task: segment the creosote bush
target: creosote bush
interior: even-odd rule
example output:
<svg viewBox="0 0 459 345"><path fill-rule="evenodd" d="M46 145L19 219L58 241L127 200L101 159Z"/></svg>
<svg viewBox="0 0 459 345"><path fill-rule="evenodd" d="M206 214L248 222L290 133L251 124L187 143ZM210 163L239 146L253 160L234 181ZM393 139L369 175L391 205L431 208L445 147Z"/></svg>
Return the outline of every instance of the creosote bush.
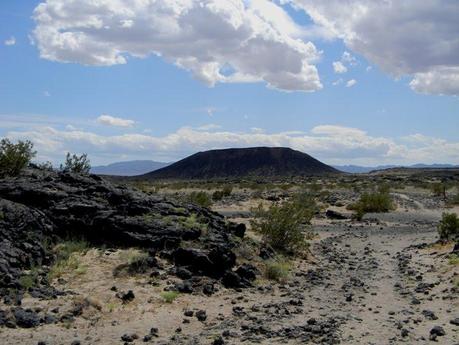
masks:
<svg viewBox="0 0 459 345"><path fill-rule="evenodd" d="M75 154L73 154L67 153L65 163L63 166L61 164L61 170L66 172L70 172L80 174L89 174L91 168L90 161L88 158L87 154L83 154L79 156Z"/></svg>
<svg viewBox="0 0 459 345"><path fill-rule="evenodd" d="M438 226L438 231L441 241L459 240L459 219L456 213L446 213L446 212L442 214L442 218Z"/></svg>
<svg viewBox="0 0 459 345"><path fill-rule="evenodd" d="M32 159L36 155L36 151L33 151L33 143L29 141L23 141L19 140L16 144L12 143L9 139L5 138L0 141L0 176L16 176L25 168L29 165Z"/></svg>
<svg viewBox="0 0 459 345"><path fill-rule="evenodd" d="M198 192L192 192L188 197L189 201L200 206L205 207L210 207L212 203L211 199L208 193L200 191Z"/></svg>
<svg viewBox="0 0 459 345"><path fill-rule="evenodd" d="M225 186L222 190L218 190L216 191L212 194L212 198L214 201L218 201L224 199L222 198L227 197L231 195L232 191L232 187L230 186Z"/></svg>
<svg viewBox="0 0 459 345"><path fill-rule="evenodd" d="M313 198L305 194L295 196L292 200L279 204L274 204L265 210L261 204L256 208L252 210L254 218L251 222L252 229L262 235L264 241L277 250L288 254L292 254L300 252L307 248L307 243L305 237L305 233L316 210L316 206Z"/></svg>
<svg viewBox="0 0 459 345"><path fill-rule="evenodd" d="M348 209L355 211L355 215L356 219L361 220L366 213L378 213L389 212L395 208L390 195L387 190L379 190L377 191L368 193L368 192L362 194L357 202L353 204L348 206Z"/></svg>

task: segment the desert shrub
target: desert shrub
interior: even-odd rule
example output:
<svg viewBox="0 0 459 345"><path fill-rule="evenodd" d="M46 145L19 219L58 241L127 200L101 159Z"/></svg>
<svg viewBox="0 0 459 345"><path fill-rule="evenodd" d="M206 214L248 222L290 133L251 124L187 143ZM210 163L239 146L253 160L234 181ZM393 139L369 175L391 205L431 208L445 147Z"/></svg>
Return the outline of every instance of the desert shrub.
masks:
<svg viewBox="0 0 459 345"><path fill-rule="evenodd" d="M433 195L438 196L439 196L443 195L444 191L444 187L442 183L438 182L437 183L433 183L431 186L431 188Z"/></svg>
<svg viewBox="0 0 459 345"><path fill-rule="evenodd" d="M162 300L163 299L166 303L171 303L179 296L179 292L175 291L165 291L161 293Z"/></svg>
<svg viewBox="0 0 459 345"><path fill-rule="evenodd" d="M48 171L53 171L54 169L52 163L49 161L45 161L47 162L38 163L37 166L38 169Z"/></svg>
<svg viewBox="0 0 459 345"><path fill-rule="evenodd" d="M17 176L22 170L28 166L32 158L36 155L36 151L33 151L33 143L29 141L23 141L19 140L16 144L12 143L9 139L5 138L0 141L0 176Z"/></svg>
<svg viewBox="0 0 459 345"><path fill-rule="evenodd" d="M281 260L280 261L276 260L272 260L267 262L265 267L264 274L265 278L271 280L277 281L278 282L285 281L287 278L290 272L291 266L289 262Z"/></svg>
<svg viewBox="0 0 459 345"><path fill-rule="evenodd" d="M149 257L148 253L132 248L131 248L121 252L119 257L121 261L128 264L129 265L136 263L140 261L144 261Z"/></svg>
<svg viewBox="0 0 459 345"><path fill-rule="evenodd" d="M39 277L38 268L36 267L32 267L30 271L27 273L22 275L19 279L19 283L24 290L27 290L37 285L38 281L38 275Z"/></svg>
<svg viewBox="0 0 459 345"><path fill-rule="evenodd" d="M113 271L113 275L116 277L127 275L145 274L151 267L151 259L148 253L143 251L138 250L133 248L131 248L121 252L119 256L120 260L124 262L116 267Z"/></svg>
<svg viewBox="0 0 459 345"><path fill-rule="evenodd" d="M203 232L207 230L209 226L205 223L204 223L202 218L199 217L194 213L187 217L180 217L178 218L178 222L184 226L184 227L192 229L199 229Z"/></svg>
<svg viewBox="0 0 459 345"><path fill-rule="evenodd" d="M223 196L226 197L230 196L232 193L233 187L229 185L225 186L224 187L222 190Z"/></svg>
<svg viewBox="0 0 459 345"><path fill-rule="evenodd" d="M189 201L203 207L210 207L212 203L211 199L208 193L201 191L199 192L192 192L188 197Z"/></svg>
<svg viewBox="0 0 459 345"><path fill-rule="evenodd" d="M373 212L374 213L379 213L388 212L395 208L389 193L385 191L377 191L369 193L363 193L360 198L357 202L348 206L348 209L355 211L355 217L359 220L361 220L364 214Z"/></svg>
<svg viewBox="0 0 459 345"><path fill-rule="evenodd" d="M214 201L219 201L226 197L230 196L232 192L232 187L230 186L226 186L221 190L213 191L212 198Z"/></svg>
<svg viewBox="0 0 459 345"><path fill-rule="evenodd" d="M53 250L55 255L55 261L48 274L50 280L57 278L63 275L64 273L72 271L77 274L82 274L86 273L87 267L82 265L80 261L75 254L85 252L89 247L87 242L83 240L70 240L59 244L55 246Z"/></svg>
<svg viewBox="0 0 459 345"><path fill-rule="evenodd" d="M451 265L459 265L459 256L456 254L450 254L448 257L448 263Z"/></svg>
<svg viewBox="0 0 459 345"><path fill-rule="evenodd" d="M446 181L441 181L443 182L436 182L431 184L431 190L434 196L441 196L444 198L446 198L448 189L450 189L454 187L452 184Z"/></svg>
<svg viewBox="0 0 459 345"><path fill-rule="evenodd" d="M78 275L83 274L87 272L87 267L83 265L75 254L74 252L69 258L65 260L57 261L50 269L48 276L50 280L60 277L66 273L70 273L70 272L74 273Z"/></svg>
<svg viewBox="0 0 459 345"><path fill-rule="evenodd" d="M275 249L279 250L286 253L293 253L301 251L307 247L304 230L306 230L316 210L316 206L314 200L308 195L303 194L281 204L274 204L265 210L261 204L257 208L252 210L254 218L251 222L252 229L263 236L263 240Z"/></svg>
<svg viewBox="0 0 459 345"><path fill-rule="evenodd" d="M61 164L61 170L65 171L66 172L70 172L80 174L89 174L91 167L87 154L83 154L79 156L75 154L71 155L68 151L65 162L63 166Z"/></svg>
<svg viewBox="0 0 459 345"><path fill-rule="evenodd" d="M446 213L446 212L442 214L442 218L438 226L438 231L440 238L440 240L444 241L453 240L459 240L459 219L456 213Z"/></svg>

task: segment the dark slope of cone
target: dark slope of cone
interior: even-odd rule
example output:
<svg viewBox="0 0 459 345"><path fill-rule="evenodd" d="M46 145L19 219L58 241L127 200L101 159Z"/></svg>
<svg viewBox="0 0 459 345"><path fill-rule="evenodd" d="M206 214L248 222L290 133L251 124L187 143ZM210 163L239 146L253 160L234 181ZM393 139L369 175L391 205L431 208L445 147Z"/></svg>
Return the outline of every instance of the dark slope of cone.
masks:
<svg viewBox="0 0 459 345"><path fill-rule="evenodd" d="M327 165L304 153L287 148L254 147L256 148L239 148L214 150L196 153L167 167L148 173L140 177L147 179L200 179L223 178L258 177L276 177L305 176L331 174L337 174L339 171Z"/></svg>

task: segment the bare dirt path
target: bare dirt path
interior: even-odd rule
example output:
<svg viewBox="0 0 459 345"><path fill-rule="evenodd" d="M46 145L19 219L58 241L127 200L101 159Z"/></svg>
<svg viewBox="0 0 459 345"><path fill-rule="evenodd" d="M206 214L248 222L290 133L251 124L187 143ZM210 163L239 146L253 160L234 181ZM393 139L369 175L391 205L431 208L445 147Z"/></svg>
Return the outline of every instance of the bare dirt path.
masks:
<svg viewBox="0 0 459 345"><path fill-rule="evenodd" d="M342 344L395 344L399 343L420 344L429 343L430 331L434 326L441 326L447 334L436 339L441 344L456 344L459 340L458 326L451 325L449 321L458 317L459 304L456 297L448 291L449 281L454 274L453 269L440 272L435 269L435 255L431 249L419 249L416 245L433 242L436 236L435 227L414 227L403 225L394 226L369 225L359 229L351 229L335 226L333 235L315 245L321 268L328 272L328 281L323 287L317 286L305 294L314 300L313 311L323 316L338 316L345 319L345 324L340 328ZM328 233L330 226L321 231Z"/></svg>

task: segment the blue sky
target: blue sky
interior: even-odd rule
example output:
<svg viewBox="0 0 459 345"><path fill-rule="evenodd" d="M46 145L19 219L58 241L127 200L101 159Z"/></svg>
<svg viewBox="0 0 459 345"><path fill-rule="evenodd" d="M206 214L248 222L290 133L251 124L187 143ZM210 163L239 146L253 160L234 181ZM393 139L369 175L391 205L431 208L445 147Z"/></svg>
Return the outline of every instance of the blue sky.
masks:
<svg viewBox="0 0 459 345"><path fill-rule="evenodd" d="M315 1L299 1L290 5L277 5L293 23L306 32L299 39L313 44L319 57L307 62L316 68L322 88L314 90L295 90L296 86L267 87L267 79L255 82L222 82L218 80L211 86L194 72L193 67L177 66L176 56L165 50L160 58L152 53L140 58L137 51L123 50L126 63L88 64L85 54L90 57L96 53L86 51L71 55L50 44L47 36L39 37L34 31L39 25L43 27L52 25L32 18L34 9L43 1L7 1L0 2L0 135L18 139L33 139L40 154L38 159L56 162L62 160L66 152L88 152L94 164L104 164L113 161L135 159L176 160L199 150L235 146L253 146L258 145L289 146L307 152L328 163L339 164L433 163L438 162L459 163L459 101L455 87L443 86L444 77L438 77L438 86L431 90L409 86L412 80L436 73L439 68L455 68L454 61L426 62L420 67L406 67L400 72L398 66L386 66L383 53L379 58L377 47L361 48L343 33L334 38L325 25L321 27L308 12ZM240 57L218 55L218 62L240 64ZM280 66L273 52L273 61L267 68L280 68L276 76L288 72L288 67ZM341 62L348 70L344 73L335 73L332 62ZM52 6L64 1L50 0L43 11L52 14ZM240 67L252 77L260 77L251 71L257 67ZM75 33L78 28L70 26L59 30ZM325 16L332 10L318 6ZM105 45L104 38L98 37L97 44ZM82 19L94 14L82 11ZM445 45L450 42L448 37L440 37ZM345 87L350 80L355 80L355 86ZM98 10L94 13L104 20L104 14ZM433 1L440 7L444 1ZM110 7L110 0L101 1ZM342 58L346 51L350 59ZM102 115L110 119L103 122ZM213 45L208 50L219 48ZM409 59L403 64L409 66Z"/></svg>

